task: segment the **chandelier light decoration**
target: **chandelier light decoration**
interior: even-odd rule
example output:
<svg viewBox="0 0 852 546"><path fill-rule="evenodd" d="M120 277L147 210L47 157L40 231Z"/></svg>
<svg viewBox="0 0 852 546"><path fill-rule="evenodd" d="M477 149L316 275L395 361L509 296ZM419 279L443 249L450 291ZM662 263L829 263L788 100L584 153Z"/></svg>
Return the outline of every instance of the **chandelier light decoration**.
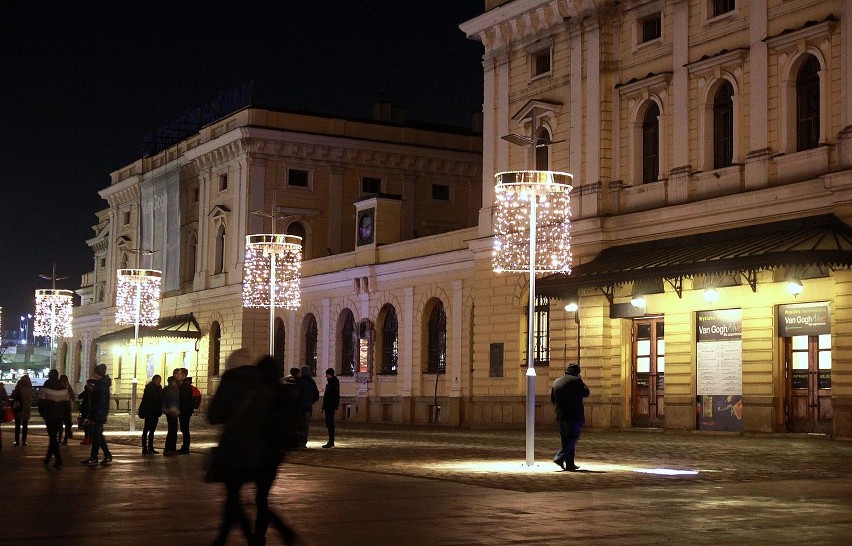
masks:
<svg viewBox="0 0 852 546"><path fill-rule="evenodd" d="M274 330L275 308L280 307L291 310L298 309L301 302L300 286L302 254L301 237L283 234L255 234L246 236L243 282L243 306L249 308L270 308L270 327L269 346L270 354L274 354Z"/></svg>
<svg viewBox="0 0 852 546"><path fill-rule="evenodd" d="M155 326L159 323L161 285L162 271L149 269L119 269L117 273L116 306L116 324L134 324L134 363L131 396L131 410L129 418L130 432L135 432L136 405L137 395L137 377L139 353L139 325Z"/></svg>
<svg viewBox="0 0 852 546"><path fill-rule="evenodd" d="M535 280L538 273L570 273L572 258L570 240L570 196L572 175L568 173L548 171L510 171L496 174L495 201L495 245L492 264L495 272L529 272L530 281L528 319L526 433L526 466L533 466L534 460L535 395L536 377L534 365Z"/></svg>
<svg viewBox="0 0 852 546"><path fill-rule="evenodd" d="M36 304L33 331L33 336L46 336L50 338L49 344L50 352L50 367L54 368L56 341L58 337L72 337L72 301L73 291L57 289L40 289L35 291Z"/></svg>

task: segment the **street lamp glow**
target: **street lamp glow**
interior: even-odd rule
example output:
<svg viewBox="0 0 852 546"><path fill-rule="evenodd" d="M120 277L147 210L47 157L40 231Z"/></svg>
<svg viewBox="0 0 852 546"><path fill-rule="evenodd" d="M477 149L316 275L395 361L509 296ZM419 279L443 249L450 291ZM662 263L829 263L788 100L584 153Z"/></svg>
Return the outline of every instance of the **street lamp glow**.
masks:
<svg viewBox="0 0 852 546"><path fill-rule="evenodd" d="M492 260L494 272L528 272L530 284L528 318L526 418L526 466L534 466L535 402L536 374L534 365L535 353L534 349L535 289L536 273L557 272L570 274L572 258L570 240L570 193L573 174L549 171L511 171L496 174L495 199L495 245Z"/></svg>

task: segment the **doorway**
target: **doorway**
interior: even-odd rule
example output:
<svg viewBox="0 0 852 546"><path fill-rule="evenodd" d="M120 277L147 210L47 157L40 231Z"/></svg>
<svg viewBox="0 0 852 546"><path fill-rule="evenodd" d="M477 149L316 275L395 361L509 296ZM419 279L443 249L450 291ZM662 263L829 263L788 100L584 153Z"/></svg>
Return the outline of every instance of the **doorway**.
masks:
<svg viewBox="0 0 852 546"><path fill-rule="evenodd" d="M785 407L787 429L791 432L816 433L831 433L833 425L833 413L831 399L831 376L832 362L830 334L808 336L804 335L783 338L785 351L786 401Z"/></svg>
<svg viewBox="0 0 852 546"><path fill-rule="evenodd" d="M631 397L632 425L636 427L656 428L664 426L665 412L664 396L665 386L665 356L664 323L663 317L635 319L633 323L632 380Z"/></svg>

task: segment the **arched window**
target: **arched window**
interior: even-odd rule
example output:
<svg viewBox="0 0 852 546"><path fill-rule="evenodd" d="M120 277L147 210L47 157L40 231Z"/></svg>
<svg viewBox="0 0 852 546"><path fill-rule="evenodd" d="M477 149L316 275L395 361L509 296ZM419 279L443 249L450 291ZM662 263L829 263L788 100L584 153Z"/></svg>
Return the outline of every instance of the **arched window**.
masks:
<svg viewBox="0 0 852 546"><path fill-rule="evenodd" d="M644 116L642 127L642 167L643 169L642 182L647 183L659 180L659 152L660 148L659 143L659 122L660 110L656 103L651 103Z"/></svg>
<svg viewBox="0 0 852 546"><path fill-rule="evenodd" d="M550 358L549 347L549 316L550 306L548 296L537 295L535 303L533 326L534 358L534 366L548 366Z"/></svg>
<svg viewBox="0 0 852 546"><path fill-rule="evenodd" d="M714 157L714 168L722 168L731 166L733 159L733 86L726 80L716 93L713 106L713 135Z"/></svg>
<svg viewBox="0 0 852 546"><path fill-rule="evenodd" d="M381 374L393 375L398 373L398 325L397 316L394 307L388 304L383 307L380 313L380 317L382 321L381 330Z"/></svg>
<svg viewBox="0 0 852 546"><path fill-rule="evenodd" d="M820 125L820 101L819 62L812 54L804 61L799 69L796 81L796 115L797 151L815 148L819 145Z"/></svg>
<svg viewBox="0 0 852 546"><path fill-rule="evenodd" d="M303 259L309 259L308 247L307 246L306 230L303 224L299 222L292 222L287 228L287 234L290 235L297 236L302 238L302 253Z"/></svg>
<svg viewBox="0 0 852 546"><path fill-rule="evenodd" d="M73 366L72 373L68 375L71 382L81 382L82 378L83 350L83 342L78 340L75 345L73 361Z"/></svg>
<svg viewBox="0 0 852 546"><path fill-rule="evenodd" d="M538 170L549 170L549 149L551 138L548 128L542 127L537 134L535 150L535 168Z"/></svg>
<svg viewBox="0 0 852 546"><path fill-rule="evenodd" d="M279 374L279 378L285 376L285 365L286 333L284 323L280 317L276 317L274 324L274 337L273 344L274 354L273 356L276 364L276 368Z"/></svg>
<svg viewBox="0 0 852 546"><path fill-rule="evenodd" d="M58 357L56 363L56 368L59 370L60 374L71 375L71 370L69 365L69 361L68 346L67 342L62 342L59 347ZM53 341L51 338L51 344Z"/></svg>
<svg viewBox="0 0 852 546"><path fill-rule="evenodd" d="M339 339L340 343L340 375L350 376L354 374L355 366L355 323L353 313L348 309L344 309L341 315L341 320L340 335Z"/></svg>
<svg viewBox="0 0 852 546"><path fill-rule="evenodd" d="M307 365L311 371L311 376L316 376L317 364L317 348L318 332L316 319L312 314L308 314L305 320L304 337L304 346L305 350L304 357L304 365Z"/></svg>
<svg viewBox="0 0 852 546"><path fill-rule="evenodd" d="M436 300L431 309L429 316L427 328L428 345L427 356L427 373L444 373L446 369L446 316L443 304L440 300Z"/></svg>
<svg viewBox="0 0 852 546"><path fill-rule="evenodd" d="M218 321L214 321L211 325L209 337L209 355L208 359L209 373L211 377L218 377L220 373L221 347L221 330Z"/></svg>
<svg viewBox="0 0 852 546"><path fill-rule="evenodd" d="M224 272L225 234L225 224L220 224L217 231L215 242L215 253L214 274L220 274Z"/></svg>

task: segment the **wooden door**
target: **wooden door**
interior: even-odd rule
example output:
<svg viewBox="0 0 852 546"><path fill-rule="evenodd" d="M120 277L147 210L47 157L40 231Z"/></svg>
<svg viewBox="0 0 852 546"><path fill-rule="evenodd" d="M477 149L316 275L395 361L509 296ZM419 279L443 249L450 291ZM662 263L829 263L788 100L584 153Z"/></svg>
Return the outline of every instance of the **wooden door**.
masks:
<svg viewBox="0 0 852 546"><path fill-rule="evenodd" d="M636 319L633 326L632 386L631 392L632 424L637 427L660 427L664 426L665 408L664 400L665 380L665 350L663 317Z"/></svg>
<svg viewBox="0 0 852 546"><path fill-rule="evenodd" d="M831 400L831 376L832 362L830 333L816 336L797 336L785 338L786 402L785 406L787 427L791 432L805 432L832 433L833 415Z"/></svg>

